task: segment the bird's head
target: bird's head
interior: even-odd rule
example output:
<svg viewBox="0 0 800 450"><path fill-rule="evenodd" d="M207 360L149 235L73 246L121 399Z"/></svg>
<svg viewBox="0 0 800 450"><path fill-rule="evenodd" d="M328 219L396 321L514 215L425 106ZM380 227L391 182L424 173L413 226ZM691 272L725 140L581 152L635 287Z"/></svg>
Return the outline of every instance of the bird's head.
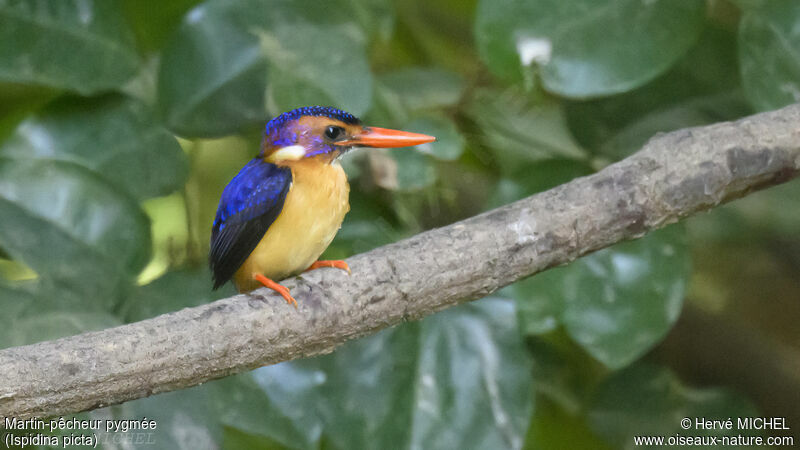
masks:
<svg viewBox="0 0 800 450"><path fill-rule="evenodd" d="M299 108L282 114L267 122L261 149L260 157L271 163L282 163L320 156L324 159L330 161L344 152L354 147L375 147L380 148L412 146L435 141L435 137L421 134L362 125L360 120L351 114L336 108L317 106Z"/></svg>

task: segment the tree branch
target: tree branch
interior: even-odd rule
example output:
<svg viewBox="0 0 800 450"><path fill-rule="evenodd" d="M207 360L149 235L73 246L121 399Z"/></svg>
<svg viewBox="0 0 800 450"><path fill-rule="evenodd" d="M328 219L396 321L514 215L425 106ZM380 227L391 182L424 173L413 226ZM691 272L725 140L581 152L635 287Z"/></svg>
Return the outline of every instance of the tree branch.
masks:
<svg viewBox="0 0 800 450"><path fill-rule="evenodd" d="M435 229L351 258L352 277L338 270L318 270L285 282L301 305L297 311L271 292L262 289L253 296L240 295L120 327L0 351L0 417L47 416L77 412L186 387L265 365L329 352L344 342L408 320L416 320L441 309L487 295L517 280L626 239L637 238L654 229L761 188L787 181L800 173L800 104L736 121L655 136L640 152L591 176L577 179L548 191L446 227Z"/></svg>

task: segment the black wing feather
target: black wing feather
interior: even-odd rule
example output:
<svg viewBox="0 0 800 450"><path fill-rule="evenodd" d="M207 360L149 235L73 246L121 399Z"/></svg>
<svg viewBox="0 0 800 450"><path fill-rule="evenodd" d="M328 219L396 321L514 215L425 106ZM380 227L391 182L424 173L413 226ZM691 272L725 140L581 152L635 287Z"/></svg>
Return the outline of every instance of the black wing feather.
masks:
<svg viewBox="0 0 800 450"><path fill-rule="evenodd" d="M215 290L230 279L251 253L280 213L292 182L291 169L284 167L280 167L257 158L248 163L226 187L222 195L212 231L209 259L214 281Z"/></svg>

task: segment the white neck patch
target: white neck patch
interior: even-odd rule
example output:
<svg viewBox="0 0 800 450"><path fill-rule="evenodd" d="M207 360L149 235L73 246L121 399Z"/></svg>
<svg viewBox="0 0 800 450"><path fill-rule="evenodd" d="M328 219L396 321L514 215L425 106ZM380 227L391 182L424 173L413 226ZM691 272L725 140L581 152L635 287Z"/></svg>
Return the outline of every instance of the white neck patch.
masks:
<svg viewBox="0 0 800 450"><path fill-rule="evenodd" d="M299 160L304 157L306 152L304 147L300 145L294 145L290 146L284 147L277 150L268 156L267 161L272 162L287 161L285 160L295 161Z"/></svg>

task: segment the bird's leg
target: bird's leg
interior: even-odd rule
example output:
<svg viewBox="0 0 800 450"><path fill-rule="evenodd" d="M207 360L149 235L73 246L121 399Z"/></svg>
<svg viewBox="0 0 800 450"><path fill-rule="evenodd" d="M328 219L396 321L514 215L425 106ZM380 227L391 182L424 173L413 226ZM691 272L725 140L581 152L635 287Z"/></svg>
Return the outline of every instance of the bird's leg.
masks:
<svg viewBox="0 0 800 450"><path fill-rule="evenodd" d="M253 278L267 288L271 289L279 294L290 304L297 308L297 301L290 295L290 291L285 287L272 280L261 274L257 273L253 274Z"/></svg>
<svg viewBox="0 0 800 450"><path fill-rule="evenodd" d="M304 271L308 271L324 267L341 269L347 271L348 274L351 274L351 270L346 262L342 260L320 260L315 262Z"/></svg>

